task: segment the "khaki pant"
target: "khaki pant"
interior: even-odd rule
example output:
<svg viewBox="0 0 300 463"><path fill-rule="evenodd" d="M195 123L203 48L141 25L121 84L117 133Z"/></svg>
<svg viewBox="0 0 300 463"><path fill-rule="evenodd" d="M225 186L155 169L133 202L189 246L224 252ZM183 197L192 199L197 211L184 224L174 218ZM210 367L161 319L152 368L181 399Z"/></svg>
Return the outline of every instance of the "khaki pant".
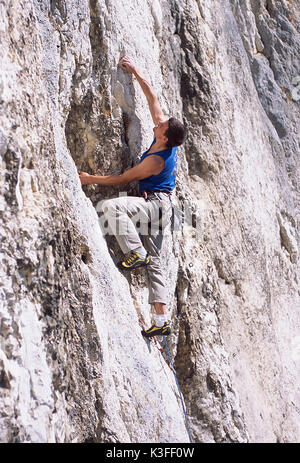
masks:
<svg viewBox="0 0 300 463"><path fill-rule="evenodd" d="M149 296L149 304L156 302L167 303L167 299L165 283L165 276L166 272L163 271L161 259L161 252L165 236L170 233L172 206L171 200L167 194L160 192L156 194L150 194L147 201L142 197L133 197L127 196L106 200L102 204L101 209L103 213L103 219L107 221L111 233L114 234L124 254L126 254L135 249L144 246L150 257L150 262L146 268L148 274Z"/></svg>

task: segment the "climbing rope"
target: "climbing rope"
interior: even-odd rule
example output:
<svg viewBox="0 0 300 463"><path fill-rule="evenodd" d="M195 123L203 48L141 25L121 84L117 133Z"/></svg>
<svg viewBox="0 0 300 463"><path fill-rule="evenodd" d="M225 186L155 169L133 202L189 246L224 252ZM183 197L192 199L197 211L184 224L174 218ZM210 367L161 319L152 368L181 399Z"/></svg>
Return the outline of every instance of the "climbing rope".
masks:
<svg viewBox="0 0 300 463"><path fill-rule="evenodd" d="M185 419L186 426L190 442L193 443L192 435L189 422L187 415L183 397L179 384L177 377L175 368L173 364L172 358L165 336L163 336L163 339L164 343L169 359L169 363L167 362L174 375L176 384L178 389L179 395L181 402ZM150 282L147 265L146 268L146 272L148 283L149 286ZM156 338L155 341L156 343Z"/></svg>
<svg viewBox="0 0 300 463"><path fill-rule="evenodd" d="M166 336L163 336L163 339L164 343L169 359L170 364L174 375L180 398L184 414L186 426L189 437L190 442L193 443L192 435L188 418L186 411L186 410L182 393L179 384L176 373L175 368L173 364L172 357L166 340Z"/></svg>

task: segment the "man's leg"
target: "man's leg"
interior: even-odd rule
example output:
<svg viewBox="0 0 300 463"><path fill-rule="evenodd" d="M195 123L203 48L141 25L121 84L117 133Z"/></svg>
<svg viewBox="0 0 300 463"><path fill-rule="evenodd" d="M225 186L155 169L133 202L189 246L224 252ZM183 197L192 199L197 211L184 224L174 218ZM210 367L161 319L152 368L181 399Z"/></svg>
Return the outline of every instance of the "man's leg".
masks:
<svg viewBox="0 0 300 463"><path fill-rule="evenodd" d="M166 300L165 277L162 270L161 264L160 253L164 236L162 232L158 233L158 227L153 226L157 233L151 234L152 227L150 225L150 235L148 231L149 220L158 221L159 215L158 211L160 203L159 201L146 201L140 197L127 197L127 196L104 201L101 208L104 214L103 219L108 221L109 227L116 238L122 250L125 254L138 248L144 246L150 256L150 260L147 266L147 271L149 291L149 303L154 304L156 313L156 321L159 325L164 326L166 318ZM170 330L168 325L164 330L164 334L169 334ZM143 237L143 244L140 238L139 231ZM138 221L140 226L136 227Z"/></svg>
<svg viewBox="0 0 300 463"><path fill-rule="evenodd" d="M167 294L165 282L166 280L166 272L163 268L161 257L161 252L163 241L163 235L160 234L156 236L149 235L143 237L143 243L150 257L150 261L146 269L148 282L149 298L148 300L149 304L154 305L155 311L154 321L156 326L161 327L167 322L166 314Z"/></svg>
<svg viewBox="0 0 300 463"><path fill-rule="evenodd" d="M154 302L155 310L156 314L159 315L166 315L166 304L164 303L158 302Z"/></svg>
<svg viewBox="0 0 300 463"><path fill-rule="evenodd" d="M123 253L126 254L134 250L138 250L146 255L146 252L141 241L138 228L145 226L149 220L148 207L145 207L145 199L137 196L122 196L119 198L109 199L103 202L101 209L103 213L103 221L107 220L110 230L117 240Z"/></svg>
<svg viewBox="0 0 300 463"><path fill-rule="evenodd" d="M167 302L167 294L165 282L166 280L166 273L161 258L161 251L167 235L170 231L171 209L171 204L169 199L167 197L162 208L162 217L164 224L161 231L143 236L143 243L151 259L146 269L148 278L149 296L149 303L154 305L155 309L155 314L154 318L155 322L155 327L152 326L150 329L142 332L144 336L149 337L161 334L170 334L170 329L167 318L166 306ZM156 329L160 327L160 331Z"/></svg>

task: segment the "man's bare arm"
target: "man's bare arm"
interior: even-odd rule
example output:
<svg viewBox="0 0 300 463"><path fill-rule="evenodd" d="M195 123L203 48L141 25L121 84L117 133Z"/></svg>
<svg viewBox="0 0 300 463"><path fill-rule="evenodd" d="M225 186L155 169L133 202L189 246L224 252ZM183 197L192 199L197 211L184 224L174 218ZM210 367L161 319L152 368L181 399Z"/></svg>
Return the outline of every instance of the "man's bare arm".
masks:
<svg viewBox="0 0 300 463"><path fill-rule="evenodd" d="M144 94L145 94L148 104L153 121L155 125L168 119L163 113L157 96L149 83L137 68L129 57L125 56L121 59L120 64L121 68L126 71L133 74L136 78L140 85Z"/></svg>
<svg viewBox="0 0 300 463"><path fill-rule="evenodd" d="M140 180L148 177L152 175L157 175L163 170L164 166L164 159L157 155L151 155L146 158L140 163L134 167L126 171L120 175L109 175L103 176L91 175L81 171L78 171L81 183L84 185L91 184L97 184L109 186L120 186L125 185L133 181Z"/></svg>

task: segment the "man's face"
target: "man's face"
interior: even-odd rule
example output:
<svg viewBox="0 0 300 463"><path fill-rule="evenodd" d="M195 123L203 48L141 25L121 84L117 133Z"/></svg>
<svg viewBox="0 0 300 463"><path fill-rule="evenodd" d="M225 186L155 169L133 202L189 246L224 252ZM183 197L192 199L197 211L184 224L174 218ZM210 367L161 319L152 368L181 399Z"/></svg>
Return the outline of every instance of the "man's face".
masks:
<svg viewBox="0 0 300 463"><path fill-rule="evenodd" d="M169 125L168 120L161 122L156 125L153 129L156 139L161 139L165 138L167 141L167 137L164 137L164 135L166 131L167 130Z"/></svg>

